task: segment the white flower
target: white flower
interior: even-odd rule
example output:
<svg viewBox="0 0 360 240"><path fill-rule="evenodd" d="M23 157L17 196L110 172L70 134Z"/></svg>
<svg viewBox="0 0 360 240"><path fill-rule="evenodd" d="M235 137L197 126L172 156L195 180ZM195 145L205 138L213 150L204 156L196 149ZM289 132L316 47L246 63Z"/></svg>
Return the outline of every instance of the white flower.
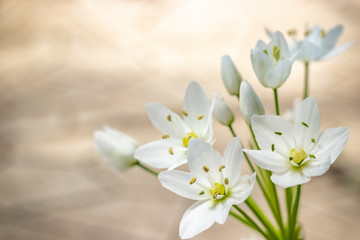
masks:
<svg viewBox="0 0 360 240"><path fill-rule="evenodd" d="M214 107L213 112L214 116L217 120L217 121L226 126L228 126L232 124L234 120L234 115L232 111L228 105L224 102L224 100L220 94L216 92L213 96Z"/></svg>
<svg viewBox="0 0 360 240"><path fill-rule="evenodd" d="M263 115L265 112L262 104L258 96L254 90L249 82L245 80L246 81L242 81L240 89L240 107L242 115L246 123L249 125L251 124L251 117L254 115Z"/></svg>
<svg viewBox="0 0 360 240"><path fill-rule="evenodd" d="M301 47L302 49L297 57L298 60L305 61L315 61L326 60L334 56L343 52L355 42L349 42L339 47L335 48L335 46L344 28L340 25L337 25L326 33L323 29L318 26L312 27L306 34L304 40L300 41L296 41L291 51L293 52L298 51Z"/></svg>
<svg viewBox="0 0 360 240"><path fill-rule="evenodd" d="M225 86L230 95L234 95L239 96L239 92L240 84L242 80L242 78L240 74L233 63L231 59L228 55L226 55L222 57L221 62L221 68L222 78Z"/></svg>
<svg viewBox="0 0 360 240"><path fill-rule="evenodd" d="M275 32L272 36L270 43L267 46L263 41L259 40L256 45L255 49L251 50L251 59L253 68L258 79L263 86L275 89L281 86L287 79L291 71L292 64L296 57L297 52L291 54L287 43L283 35L279 32Z"/></svg>
<svg viewBox="0 0 360 240"><path fill-rule="evenodd" d="M95 147L102 160L110 167L117 170L124 171L131 167L136 161L136 160L133 156L136 149L138 145L137 141L131 137L121 132L106 126L103 131L99 130L94 133L94 139Z"/></svg>
<svg viewBox="0 0 360 240"><path fill-rule="evenodd" d="M190 173L174 170L165 171L160 173L158 177L161 183L164 187L177 194L188 199L197 200L184 214L180 224L179 234L182 239L187 239L192 237L209 228L215 222L222 224L226 221L229 212L232 205L244 202L250 194L253 188L256 178L256 174L241 176L242 157L243 155L240 140L237 136L231 140L226 149L223 157L209 144L197 139L191 139L189 148L188 161Z"/></svg>
<svg viewBox="0 0 360 240"><path fill-rule="evenodd" d="M279 116L252 116L252 125L257 142L261 150L243 150L253 158L257 165L272 172L271 180L282 187L285 188L305 183L310 181L311 177L319 176L325 173L340 154L348 138L349 132L345 127L330 128L320 133L320 117L317 103L314 98L310 97L300 103L299 109L295 112L294 126Z"/></svg>
<svg viewBox="0 0 360 240"><path fill-rule="evenodd" d="M287 121L292 124L294 123L295 115L298 111L299 113L299 108L301 101L301 99L300 98L296 98L293 103L293 108L291 109L287 109L282 115L283 118Z"/></svg>
<svg viewBox="0 0 360 240"><path fill-rule="evenodd" d="M183 119L162 105L157 103L151 103L147 104L146 109L150 120L155 127L163 134L162 139L151 142L141 146L135 152L135 158L144 163L156 168L166 168L173 169L187 162L187 149L190 138L199 138L209 143L213 141L212 114L212 108L205 94L199 84L195 82L191 82L187 88L184 100L182 115L183 115Z"/></svg>

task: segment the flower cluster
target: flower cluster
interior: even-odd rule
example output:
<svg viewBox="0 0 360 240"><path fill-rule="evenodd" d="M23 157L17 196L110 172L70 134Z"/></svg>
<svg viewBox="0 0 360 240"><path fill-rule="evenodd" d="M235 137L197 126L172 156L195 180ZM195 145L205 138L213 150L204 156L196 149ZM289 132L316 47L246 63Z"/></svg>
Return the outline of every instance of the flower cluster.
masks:
<svg viewBox="0 0 360 240"><path fill-rule="evenodd" d="M145 108L153 126L161 132L161 138L139 146L135 140L124 134L108 127L103 131L95 131L95 148L106 164L121 171L137 165L157 176L162 186L183 197L196 201L184 214L180 223L179 235L183 239L188 239L207 229L215 223L224 224L229 214L267 239L299 239L303 230L297 220L300 199L301 185L310 181L312 177L323 175L341 154L350 132L344 127L332 128L320 131L320 113L316 98L308 96L308 82L309 76L308 67L311 61L325 60L347 49L352 43L346 44L338 48L334 48L342 30L342 26L336 26L327 33L317 25L305 33L304 40L297 40L290 46L281 32L267 32L271 39L268 44L260 40L251 52L251 62L255 73L259 81L264 87L274 89L275 115L266 115L262 102L249 82L243 79L230 57L226 55L221 59L221 71L224 84L229 94L237 97L243 119L249 127L253 137L253 142L247 149L243 149L241 141L233 129L235 115L219 93L214 94L211 103L199 84L191 81L186 90L183 106L180 115L157 103L148 103ZM297 59L305 63L305 86L303 100L297 100L291 113L280 117L280 112L277 89L283 85L290 75L292 66ZM229 128L234 137L229 141L223 156L212 146L214 142L213 129L213 115L219 123ZM250 196L256 182L264 196L276 222L272 223ZM284 220L275 184L285 189L287 209L287 224ZM251 169L251 174L240 175L244 158ZM245 202L255 219L238 205ZM188 164L189 173L175 169L184 164ZM165 170L158 173L146 166Z"/></svg>

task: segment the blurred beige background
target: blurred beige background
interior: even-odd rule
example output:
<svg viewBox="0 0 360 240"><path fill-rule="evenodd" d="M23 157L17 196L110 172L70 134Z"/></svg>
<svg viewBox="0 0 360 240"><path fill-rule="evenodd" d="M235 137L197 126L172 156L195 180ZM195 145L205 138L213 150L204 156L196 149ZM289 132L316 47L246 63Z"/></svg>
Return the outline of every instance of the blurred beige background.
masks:
<svg viewBox="0 0 360 240"><path fill-rule="evenodd" d="M237 115L234 128L245 142L249 137L240 115L236 99L227 96L220 77L220 57L228 53L233 59L242 75L252 83L262 100L268 113L274 113L272 90L262 88L251 69L250 52L259 38L268 41L263 27L284 31L295 27L302 33L306 25L318 24L327 29L339 23L346 27L339 44L359 39L360 2L355 0L252 1L240 0L211 1L119 0L47 0L2 0L0 4L0 149L1 153L0 188L0 239L73 240L105 239L110 240L167 240L178 239L178 227L182 215L191 203L160 187L156 179L137 168L122 174L108 170L100 161L93 148L92 132L107 124L133 136L143 143L159 138L160 134L151 125L144 110L146 102L159 102L176 111L181 110L184 92L189 81L199 81L210 99L214 90L222 93ZM359 76L360 45L356 44L346 52L326 62L311 64L311 94L318 99L322 116L322 128L344 126L351 130L350 138L342 155L326 175L314 179L304 187L300 218L304 226L307 239L325 240L358 239L360 232L360 177L359 150L360 134L359 115L360 85ZM255 235L230 217L224 226L216 225L193 239L218 239L237 240ZM292 106L293 98L302 96L303 65L296 63L289 79L279 91L282 111ZM216 147L222 152L231 135L228 130L215 123ZM256 189L254 195L263 202Z"/></svg>

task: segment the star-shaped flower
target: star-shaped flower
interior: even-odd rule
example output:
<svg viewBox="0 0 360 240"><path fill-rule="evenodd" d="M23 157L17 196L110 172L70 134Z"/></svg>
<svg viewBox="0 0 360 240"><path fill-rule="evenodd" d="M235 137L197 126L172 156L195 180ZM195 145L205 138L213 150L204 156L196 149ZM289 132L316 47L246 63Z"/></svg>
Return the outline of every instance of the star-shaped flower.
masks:
<svg viewBox="0 0 360 240"><path fill-rule="evenodd" d="M158 177L161 183L164 187L177 194L188 199L197 200L184 214L180 224L179 234L182 239L187 239L192 237L207 229L215 222L222 224L226 221L229 212L232 205L241 203L245 201L251 193L256 180L256 174L241 176L242 157L243 155L240 140L237 136L231 140L226 149L223 157L207 143L199 139L191 139L188 152L188 161L190 172L185 172L174 170L165 171L160 173Z"/></svg>
<svg viewBox="0 0 360 240"><path fill-rule="evenodd" d="M297 57L298 60L305 61L317 61L326 60L330 58L343 52L355 42L349 42L339 47L335 48L335 46L341 34L342 34L343 28L340 24L331 29L327 32L323 29L316 25L306 32L305 38L301 41L295 41L295 43L291 50L293 52L298 51L301 47L302 49Z"/></svg>
<svg viewBox="0 0 360 240"><path fill-rule="evenodd" d="M162 105L157 103L151 103L147 104L146 109L151 122L163 134L162 139L151 142L141 146L136 151L134 157L144 163L156 168L166 168L173 169L187 162L187 153L189 141L192 138L199 138L209 143L213 143L212 112L213 108L199 84L195 82L191 82L186 91L182 112L183 118L182 118Z"/></svg>
<svg viewBox="0 0 360 240"><path fill-rule="evenodd" d="M259 40L256 45L255 49L251 50L251 57L252 65L258 79L263 86L266 87L275 89L281 86L287 79L291 71L292 66L293 62L296 58L297 52L291 54L287 43L281 32L276 32L271 35L271 40L269 44L265 44L263 41Z"/></svg>
<svg viewBox="0 0 360 240"><path fill-rule="evenodd" d="M310 181L311 177L319 176L325 173L340 154L348 138L349 132L345 127L330 128L320 133L320 116L317 103L314 98L310 97L301 102L295 113L294 126L279 116L260 116L256 115L252 117L252 126L258 144L261 150L243 150L253 158L257 165L272 172L271 180L282 187L285 188L305 183Z"/></svg>

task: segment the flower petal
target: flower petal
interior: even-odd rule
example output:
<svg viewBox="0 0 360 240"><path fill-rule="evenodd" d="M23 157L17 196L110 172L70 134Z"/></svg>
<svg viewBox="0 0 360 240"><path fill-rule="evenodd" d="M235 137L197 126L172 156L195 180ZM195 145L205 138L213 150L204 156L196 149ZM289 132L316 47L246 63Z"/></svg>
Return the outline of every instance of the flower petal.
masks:
<svg viewBox="0 0 360 240"><path fill-rule="evenodd" d="M294 186L301 184L303 184L311 180L311 177L308 177L304 175L300 169L297 169L291 168L287 171L282 173L273 173L271 177L271 180L276 184L284 188L286 188Z"/></svg>
<svg viewBox="0 0 360 240"><path fill-rule="evenodd" d="M203 90L199 84L195 82L190 82L190 83L186 90L184 101L183 108L189 115L184 117L185 122L190 126L191 131L197 134L202 135L205 133L208 127L207 123L209 118L212 118L210 111L209 113L210 107L210 103L205 94ZM197 136L200 137L202 136Z"/></svg>
<svg viewBox="0 0 360 240"><path fill-rule="evenodd" d="M261 84L265 87L269 87L267 82L266 81L266 76L268 72L273 66L273 65L269 57L262 51L257 50L255 49L256 50L251 50L251 60L254 71L257 77Z"/></svg>
<svg viewBox="0 0 360 240"><path fill-rule="evenodd" d="M304 175L309 177L320 176L324 174L329 168L331 164L331 160L329 156L327 159L312 159L306 162L307 163L302 166L302 171Z"/></svg>
<svg viewBox="0 0 360 240"><path fill-rule="evenodd" d="M171 137L181 139L186 135L186 133L190 132L190 129L184 121L175 113L171 111L162 105L158 103L148 103L146 106L146 110L150 120L155 127L156 128L161 132L164 134L169 134L170 136Z"/></svg>
<svg viewBox="0 0 360 240"><path fill-rule="evenodd" d="M344 147L344 146L348 139L349 135L349 130L344 127L340 127L336 128L331 128L327 129L321 133L315 144L314 148L312 150L312 154L316 156L317 159L323 159L329 157L330 157L331 165L335 161L340 154Z"/></svg>
<svg viewBox="0 0 360 240"><path fill-rule="evenodd" d="M158 176L159 181L160 181L162 186L175 193L183 197L194 200L204 200L210 197L208 194L201 194L199 193L203 191L203 188L199 185L195 183L191 184L190 183L194 176L190 173L174 170L168 170L170 171L165 171L161 172Z"/></svg>
<svg viewBox="0 0 360 240"><path fill-rule="evenodd" d="M137 148L133 157L144 163L156 168L174 168L186 162L186 148L180 144L168 139L162 140L157 140L143 145ZM171 148L173 154L170 154L169 150Z"/></svg>
<svg viewBox="0 0 360 240"><path fill-rule="evenodd" d="M243 176L241 176L240 182L234 187L231 189L232 193L231 197L233 202L232 204L240 204L246 200L250 195L254 187L256 180L256 172L254 172L251 176L251 177L247 175Z"/></svg>
<svg viewBox="0 0 360 240"><path fill-rule="evenodd" d="M274 172L282 172L286 171L291 167L288 160L287 160L282 156L276 152L273 152L261 150L254 150L244 149L244 153L245 152L252 157L256 164L260 167Z"/></svg>
<svg viewBox="0 0 360 240"><path fill-rule="evenodd" d="M292 66L292 62L288 60L284 60L282 61L281 61L273 68L268 72L266 76L266 80L267 86L272 88L275 89L281 86L287 79L291 71Z"/></svg>
<svg viewBox="0 0 360 240"><path fill-rule="evenodd" d="M339 38L343 31L343 26L341 25L337 25L328 32L323 40L321 47L321 56L324 56L334 48Z"/></svg>
<svg viewBox="0 0 360 240"><path fill-rule="evenodd" d="M338 47L334 49L333 49L330 51L324 56L319 60L326 60L331 58L345 51L346 50L356 42L354 41L350 41L352 42L345 43L345 44Z"/></svg>
<svg viewBox="0 0 360 240"><path fill-rule="evenodd" d="M293 127L285 120L279 116L264 116L254 115L251 122L254 133L258 144L261 149L267 151L272 151L274 148L274 151L280 154L285 158L288 158L290 151L294 146L293 133Z"/></svg>
<svg viewBox="0 0 360 240"><path fill-rule="evenodd" d="M285 59L290 57L289 48L285 39L282 33L278 31L274 32L271 37L271 41L269 44L269 48L272 49L275 47L273 46L277 46L280 51L280 59L286 58Z"/></svg>
<svg viewBox="0 0 360 240"><path fill-rule="evenodd" d="M217 173L219 168L222 164L222 158L220 154L208 143L204 142L203 140L199 139L192 138L189 142L188 153L188 163L191 174L192 172L197 178L202 176L206 178L207 174L203 169L205 165L209 170L208 174L215 176L219 175ZM216 174L211 174L215 172Z"/></svg>
<svg viewBox="0 0 360 240"><path fill-rule="evenodd" d="M303 148L307 153L313 144L314 139L318 138L320 127L320 115L318 105L316 99L312 97L309 97L301 102L295 114L294 125L294 135L297 148Z"/></svg>
<svg viewBox="0 0 360 240"><path fill-rule="evenodd" d="M213 201L198 201L192 205L188 209L183 216L180 225L179 234L182 239L188 239L193 237L198 234L207 229L212 225L213 225L215 221L213 217Z"/></svg>
<svg viewBox="0 0 360 240"><path fill-rule="evenodd" d="M228 144L225 150L223 157L223 161L225 168L222 170L224 174L224 176L226 176L233 181L237 182L240 178L242 163L243 154L241 142L239 137L234 137Z"/></svg>

